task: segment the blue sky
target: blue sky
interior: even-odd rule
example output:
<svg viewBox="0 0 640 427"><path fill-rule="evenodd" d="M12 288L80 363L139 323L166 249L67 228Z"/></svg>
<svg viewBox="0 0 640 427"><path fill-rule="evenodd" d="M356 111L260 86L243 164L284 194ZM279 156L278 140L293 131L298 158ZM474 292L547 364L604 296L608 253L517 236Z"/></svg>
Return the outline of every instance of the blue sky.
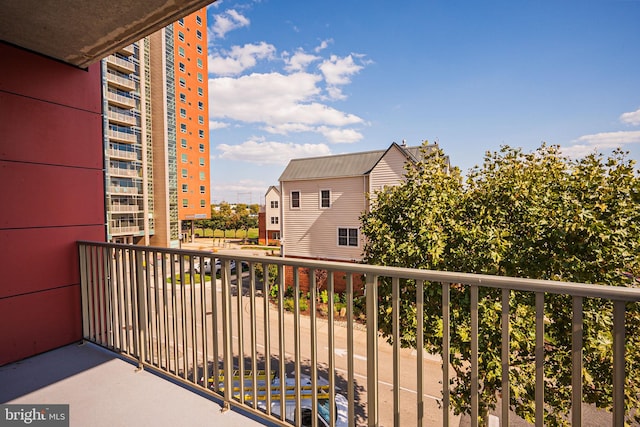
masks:
<svg viewBox="0 0 640 427"><path fill-rule="evenodd" d="M597 150L609 155L616 146L630 152L629 157L640 162L640 0L573 1L527 0L475 2L459 1L380 1L220 0L208 7L208 24L212 202L262 203L268 186L275 184L290 159L295 158L384 149L395 141L418 146L423 140L437 141L453 163L464 171L482 162L485 153L507 145L532 151L543 142L560 145L568 156L581 156Z"/></svg>

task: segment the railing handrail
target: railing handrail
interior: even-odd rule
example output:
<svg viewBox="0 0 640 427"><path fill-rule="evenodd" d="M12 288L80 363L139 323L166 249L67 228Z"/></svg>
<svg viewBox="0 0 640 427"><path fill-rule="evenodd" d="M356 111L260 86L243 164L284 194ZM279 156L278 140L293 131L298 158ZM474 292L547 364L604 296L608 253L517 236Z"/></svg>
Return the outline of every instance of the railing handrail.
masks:
<svg viewBox="0 0 640 427"><path fill-rule="evenodd" d="M565 294L590 298L602 298L617 301L624 301L633 302L640 301L640 288L548 280L521 278L494 275L427 270L388 266L371 265L367 264L294 258L250 255L244 253L240 256L225 254L213 253L208 251L145 246L146 250L162 253L175 253L194 256L204 256L226 260L235 260L239 258L250 262L265 263L284 266L295 262L296 266L305 268L326 269L336 271L347 270L352 273L371 274L375 276L419 280L431 282L456 283L467 285L532 292L541 292L557 294ZM127 244L85 241L77 242L105 247L118 247L126 249L141 250L140 246Z"/></svg>

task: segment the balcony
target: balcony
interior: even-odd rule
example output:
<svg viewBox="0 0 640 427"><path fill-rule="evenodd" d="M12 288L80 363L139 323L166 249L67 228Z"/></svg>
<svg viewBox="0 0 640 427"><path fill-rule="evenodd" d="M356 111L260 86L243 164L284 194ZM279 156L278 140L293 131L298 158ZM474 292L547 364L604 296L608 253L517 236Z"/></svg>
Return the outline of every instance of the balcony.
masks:
<svg viewBox="0 0 640 427"><path fill-rule="evenodd" d="M107 96L109 103L111 103L122 108L129 108L127 109L135 108L136 104L136 100L132 98L117 94L107 90Z"/></svg>
<svg viewBox="0 0 640 427"><path fill-rule="evenodd" d="M135 143L139 140L136 134L123 132L115 130L109 129L108 132L108 137L112 140L128 143Z"/></svg>
<svg viewBox="0 0 640 427"><path fill-rule="evenodd" d="M108 193L113 194L139 194L140 190L136 187L132 187L116 186L112 185L107 187Z"/></svg>
<svg viewBox="0 0 640 427"><path fill-rule="evenodd" d="M545 312L545 299L553 295L568 295L574 306L570 330L572 370L572 425L583 425L583 414L593 409L582 403L582 378L583 303L594 298L612 302L612 338L613 415L595 411L599 425L622 425L624 420L625 344L625 304L640 301L640 289L557 282L248 255L211 254L207 252L100 243L79 242L84 339L112 351L143 369L168 377L222 403L223 408L241 410L272 424L286 425L287 418L276 409L293 400L293 419L301 420L302 402L307 398L335 402L339 393L348 404L340 408L328 404L329 426L344 422L349 425L458 425L461 419L452 411L449 385L454 376L449 361L453 291L468 290L471 322L470 337L470 359L465 362L470 372L470 426L478 425L479 406L478 397L482 381L478 369L480 331L478 322L482 290L495 289L502 298L502 321L496 328L504 343L510 343L509 301L513 292L530 294L535 302L535 401L537 425L542 425L545 344L544 325L554 321L550 312ZM441 311L430 314L442 317L442 354L429 354L420 346L416 349L401 348L399 309L401 292L409 292L418 321L413 332L420 343L425 333L423 318L427 301L437 290L441 295ZM390 345L379 336L378 287L388 279L391 291L393 324ZM328 305L326 319L304 315L300 289L303 277L309 278L309 313L317 313L318 294L314 272L325 272ZM344 318L334 312L334 290L337 278L345 278ZM364 277L364 324L355 321L358 282ZM510 390L509 371L522 368L510 366L509 352L502 350L503 390ZM520 422L506 404L495 415L504 426ZM191 274L204 265L214 266L220 260L219 280L215 274ZM294 301L286 308L284 290L290 284ZM321 413L314 404L307 413L315 421ZM265 380L265 376L290 379L293 383ZM407 280L422 286L406 286ZM328 383L323 389L321 378Z"/></svg>
<svg viewBox="0 0 640 427"><path fill-rule="evenodd" d="M134 50L134 46L132 43L131 45L125 46L121 48L120 49L118 52L123 55L128 56L134 55L135 51Z"/></svg>
<svg viewBox="0 0 640 427"><path fill-rule="evenodd" d="M143 210L136 204L111 204L110 207L110 211L113 213L125 213L138 212Z"/></svg>
<svg viewBox="0 0 640 427"><path fill-rule="evenodd" d="M120 58L113 55L109 55L106 59L108 66L121 72L128 73L133 73L135 70L135 63Z"/></svg>
<svg viewBox="0 0 640 427"><path fill-rule="evenodd" d="M142 174L141 170L132 169L128 169L115 167L109 167L108 172L109 176L130 177L138 177Z"/></svg>
<svg viewBox="0 0 640 427"><path fill-rule="evenodd" d="M113 111L108 111L108 117L109 121L116 124L132 126L136 126L138 123L137 119L134 115L125 114Z"/></svg>
<svg viewBox="0 0 640 427"><path fill-rule="evenodd" d="M136 152L132 151L128 151L115 149L108 149L107 152L110 158L117 159L134 160L138 160L138 156Z"/></svg>
<svg viewBox="0 0 640 427"><path fill-rule="evenodd" d="M107 71L106 76L108 84L119 89L124 90L134 91L136 88L136 82L128 78L125 78L116 74Z"/></svg>

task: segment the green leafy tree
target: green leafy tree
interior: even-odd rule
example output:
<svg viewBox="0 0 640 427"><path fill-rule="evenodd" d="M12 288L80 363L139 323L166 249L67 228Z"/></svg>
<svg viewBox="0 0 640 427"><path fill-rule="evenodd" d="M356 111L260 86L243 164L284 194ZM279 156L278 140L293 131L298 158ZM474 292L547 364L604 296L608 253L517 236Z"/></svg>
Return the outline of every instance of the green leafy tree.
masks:
<svg viewBox="0 0 640 427"><path fill-rule="evenodd" d="M616 151L607 159L594 154L579 160L571 160L560 155L558 147L543 145L532 154L505 147L498 153L487 153L483 166L471 170L464 185L457 169L448 171L442 152L426 155L423 161L408 166L403 185L384 189L373 196L373 209L361 219L366 240L365 262L376 264L624 286L640 274L640 180L632 162L625 159L624 153ZM549 319L545 327L545 425L563 425L570 407L571 389L571 301L569 297L546 295L545 316ZM534 417L535 368L533 361L535 337L535 305L531 294L512 292L510 300L510 360L511 408L530 422ZM611 322L611 304L595 299L585 299L583 306L585 319L583 393L585 402L609 409L611 403ZM495 405L501 385L501 352L500 317L501 303L499 291L480 288L480 337L481 409L484 413ZM456 372L452 393L453 408L459 413L469 410L470 376L468 365L470 346L469 290L465 286L452 286L451 363ZM627 319L627 408L638 408L640 387L635 379L640 378L639 315L637 305L629 305ZM441 286L434 284L425 286L425 349L439 353L442 347ZM404 292L401 310L403 346L415 346L415 306L411 292ZM380 327L390 338L391 326L391 286L384 281L380 288ZM415 291L415 284L408 281L402 284L407 291Z"/></svg>

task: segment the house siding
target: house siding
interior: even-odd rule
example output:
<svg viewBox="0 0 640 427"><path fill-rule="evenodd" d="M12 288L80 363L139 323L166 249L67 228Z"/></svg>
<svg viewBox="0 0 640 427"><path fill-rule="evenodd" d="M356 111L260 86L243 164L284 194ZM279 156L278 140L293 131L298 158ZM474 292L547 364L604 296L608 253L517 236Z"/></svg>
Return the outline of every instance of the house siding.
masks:
<svg viewBox="0 0 640 427"><path fill-rule="evenodd" d="M275 187L271 187L269 191L266 193L265 200L265 220L266 234L265 238L267 244L278 244L277 240L273 239L274 234L279 234L281 221L280 216L280 195L278 191ZM271 208L271 202L277 201L279 207L275 208ZM277 224L271 224L271 218L273 217L277 218Z"/></svg>
<svg viewBox="0 0 640 427"><path fill-rule="evenodd" d="M394 186L399 184L404 181L405 175L404 165L406 164L407 160L406 156L402 153L396 147L392 147L383 157L373 169L370 174L370 185L369 190L372 197L376 191L381 189L385 186Z"/></svg>
<svg viewBox="0 0 640 427"><path fill-rule="evenodd" d="M338 246L337 231L338 227L355 228L360 228L360 215L366 210L365 185L365 180L364 176L354 177L337 178L302 181L282 182L282 197L284 252L286 256L292 256L341 260L360 260L362 255L362 237L359 232L359 241L357 247ZM320 208L320 190L331 190L331 208ZM300 209L291 209L291 191L300 191Z"/></svg>

